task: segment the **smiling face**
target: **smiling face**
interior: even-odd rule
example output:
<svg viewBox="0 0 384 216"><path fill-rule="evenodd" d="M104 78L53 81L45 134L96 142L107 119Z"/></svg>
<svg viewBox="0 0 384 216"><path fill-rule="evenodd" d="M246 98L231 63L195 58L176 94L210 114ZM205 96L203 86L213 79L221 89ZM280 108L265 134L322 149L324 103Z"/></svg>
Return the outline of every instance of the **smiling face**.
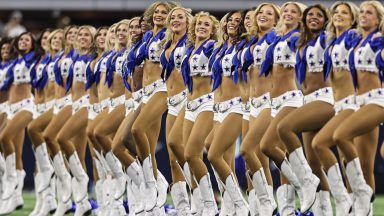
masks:
<svg viewBox="0 0 384 216"><path fill-rule="evenodd" d="M242 20L241 19L241 13L237 12L235 13L234 13L228 18L227 25L227 32L229 37L236 37L239 31L239 27Z"/></svg>
<svg viewBox="0 0 384 216"><path fill-rule="evenodd" d="M52 50L59 51L63 49L63 39L64 35L63 32L58 32L56 33L52 36L52 37L50 45L52 49Z"/></svg>
<svg viewBox="0 0 384 216"><path fill-rule="evenodd" d="M78 31L78 28L76 27L72 27L72 28L68 30L66 37L66 43L70 45L73 45L76 39Z"/></svg>
<svg viewBox="0 0 384 216"><path fill-rule="evenodd" d="M118 43L122 46L125 46L127 43L128 27L128 25L124 23L122 23L118 25L116 30L116 34Z"/></svg>
<svg viewBox="0 0 384 216"><path fill-rule="evenodd" d="M319 8L315 7L312 7L308 12L306 18L306 25L310 31L314 32L318 32L322 30L324 28L325 24L325 14Z"/></svg>
<svg viewBox="0 0 384 216"><path fill-rule="evenodd" d="M170 19L170 26L172 31L177 34L184 34L187 30L187 18L184 10L180 9L177 9L172 12Z"/></svg>
<svg viewBox="0 0 384 216"><path fill-rule="evenodd" d="M1 48L1 57L2 61L8 61L10 58L11 44L9 43L4 43Z"/></svg>
<svg viewBox="0 0 384 216"><path fill-rule="evenodd" d="M283 23L287 26L297 26L300 20L301 13L299 8L294 4L287 4L282 13Z"/></svg>
<svg viewBox="0 0 384 216"><path fill-rule="evenodd" d="M112 28L110 28L109 31L110 36L109 41L109 43L113 46L114 46L116 39L116 28L114 27Z"/></svg>
<svg viewBox="0 0 384 216"><path fill-rule="evenodd" d="M277 21L277 15L275 11L272 6L267 4L261 7L256 16L256 19L258 27L263 31L266 31L271 29L276 25Z"/></svg>
<svg viewBox="0 0 384 216"><path fill-rule="evenodd" d="M204 40L210 38L210 37L213 33L213 23L210 17L208 16L202 16L200 17L199 17L196 23L195 30L196 38L199 40Z"/></svg>
<svg viewBox="0 0 384 216"><path fill-rule="evenodd" d="M156 7L156 8L153 15L153 21L154 25L158 26L159 27L163 27L165 23L165 22L168 12L167 8L163 5L161 4Z"/></svg>
<svg viewBox="0 0 384 216"><path fill-rule="evenodd" d="M92 44L92 35L89 29L86 28L82 28L79 32L77 38L78 43L80 50L86 50L90 48Z"/></svg>
<svg viewBox="0 0 384 216"><path fill-rule="evenodd" d="M50 50L49 49L49 44L47 43L48 37L50 33L49 31L45 31L41 37L41 42L40 46L46 51Z"/></svg>
<svg viewBox="0 0 384 216"><path fill-rule="evenodd" d="M332 19L333 19L333 24L336 28L340 28L344 29L349 28L352 26L353 22L353 15L350 9L347 5L343 4L336 6Z"/></svg>
<svg viewBox="0 0 384 216"><path fill-rule="evenodd" d="M141 22L140 24L141 30L143 33L144 33L150 30L152 27L148 19L149 18L144 17Z"/></svg>
<svg viewBox="0 0 384 216"><path fill-rule="evenodd" d="M359 27L360 27L365 30L367 30L374 29L378 27L380 22L378 15L378 13L375 7L369 4L365 4L360 7L359 20Z"/></svg>
<svg viewBox="0 0 384 216"><path fill-rule="evenodd" d="M130 22L129 27L128 33L129 33L132 39L136 41L141 35L142 33L142 28L141 28L139 19L135 19Z"/></svg>
<svg viewBox="0 0 384 216"><path fill-rule="evenodd" d="M251 10L247 12L244 18L244 27L245 27L247 32L249 32L252 26L252 18L254 14L254 12L255 11Z"/></svg>
<svg viewBox="0 0 384 216"><path fill-rule="evenodd" d="M96 40L96 44L97 48L102 49L104 48L106 36L108 31L107 29L101 29L97 34L95 38Z"/></svg>
<svg viewBox="0 0 384 216"><path fill-rule="evenodd" d="M33 46L32 44L33 40L29 34L26 34L22 35L18 41L17 47L18 45L18 50L23 53L27 53L31 50Z"/></svg>

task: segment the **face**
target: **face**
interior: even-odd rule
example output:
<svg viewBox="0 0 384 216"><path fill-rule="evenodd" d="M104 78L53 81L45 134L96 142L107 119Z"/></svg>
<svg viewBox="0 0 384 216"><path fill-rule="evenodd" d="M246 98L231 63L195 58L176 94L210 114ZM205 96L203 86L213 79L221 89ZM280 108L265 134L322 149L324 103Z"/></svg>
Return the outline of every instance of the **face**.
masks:
<svg viewBox="0 0 384 216"><path fill-rule="evenodd" d="M342 4L336 7L332 19L333 17L333 23L336 28L348 28L352 26L353 22L353 16L351 11L347 5Z"/></svg>
<svg viewBox="0 0 384 216"><path fill-rule="evenodd" d="M131 21L129 25L129 29L128 31L131 37L135 40L139 38L142 33L142 30L138 19L134 19L136 20Z"/></svg>
<svg viewBox="0 0 384 216"><path fill-rule="evenodd" d="M86 28L82 28L79 32L77 36L77 38L78 44L80 49L89 49L91 47L92 41L92 35L90 31Z"/></svg>
<svg viewBox="0 0 384 216"><path fill-rule="evenodd" d="M268 5L265 5L261 7L256 16L257 25L258 25L260 29L265 30L263 31L268 30L272 28L276 25L277 20L276 19L276 13L272 6Z"/></svg>
<svg viewBox="0 0 384 216"><path fill-rule="evenodd" d="M107 33L108 30L106 29L101 29L97 34L95 40L96 38L96 44L97 48L101 48L100 49L104 48L105 40Z"/></svg>
<svg viewBox="0 0 384 216"><path fill-rule="evenodd" d="M237 13L232 14L228 19L227 27L227 31L228 35L233 37L237 36L237 35L239 31L239 27L242 20L241 19L241 14L237 12Z"/></svg>
<svg viewBox="0 0 384 216"><path fill-rule="evenodd" d="M51 40L51 44L50 44L53 50L58 51L62 50L63 46L62 48L63 38L64 36L62 32L56 32L58 33L54 34Z"/></svg>
<svg viewBox="0 0 384 216"><path fill-rule="evenodd" d="M306 24L309 30L313 32L317 32L321 31L324 27L325 23L325 16L322 11L318 8L314 7L309 10L307 15L306 18Z"/></svg>
<svg viewBox="0 0 384 216"><path fill-rule="evenodd" d="M75 41L77 36L78 30L78 28L74 27L70 29L67 34L66 39L66 43L70 44L74 44Z"/></svg>
<svg viewBox="0 0 384 216"><path fill-rule="evenodd" d="M116 37L116 28L111 28L109 32L111 37L110 37L109 41L110 39L109 43L112 45L116 44L115 43Z"/></svg>
<svg viewBox="0 0 384 216"><path fill-rule="evenodd" d="M209 16L201 16L197 21L195 28L196 39L197 38L203 40L210 38L210 37L213 33L213 23Z"/></svg>
<svg viewBox="0 0 384 216"><path fill-rule="evenodd" d="M157 6L154 12L153 17L153 21L154 25L160 26L164 26L165 21L168 13L168 11L164 5L161 5Z"/></svg>
<svg viewBox="0 0 384 216"><path fill-rule="evenodd" d="M379 24L380 23L377 11L372 5L366 4L360 8L359 19L359 26L364 29L366 29L377 28L377 27Z"/></svg>
<svg viewBox="0 0 384 216"><path fill-rule="evenodd" d="M148 20L148 18L144 18L140 24L140 25L142 32L146 32L150 30L152 28Z"/></svg>
<svg viewBox="0 0 384 216"><path fill-rule="evenodd" d="M248 32L252 26L252 19L254 12L255 11L250 10L252 11L248 11L245 16L244 19L244 25L247 31Z"/></svg>
<svg viewBox="0 0 384 216"><path fill-rule="evenodd" d="M128 25L126 24L121 24L117 26L116 32L117 40L120 45L125 45L127 42L128 29Z"/></svg>
<svg viewBox="0 0 384 216"><path fill-rule="evenodd" d="M10 59L11 44L7 43L6 43L2 45L1 50L1 59L4 61L6 61Z"/></svg>
<svg viewBox="0 0 384 216"><path fill-rule="evenodd" d="M187 30L187 20L186 16L185 11L184 11L180 9L173 11L173 12L170 18L170 20L171 30L175 33L185 33Z"/></svg>
<svg viewBox="0 0 384 216"><path fill-rule="evenodd" d="M293 26L298 24L300 20L300 11L296 5L294 4L288 4L284 9L282 15L283 20L285 25Z"/></svg>
<svg viewBox="0 0 384 216"><path fill-rule="evenodd" d="M25 34L21 36L18 42L18 48L21 52L28 53L32 48L32 39L30 35L26 34Z"/></svg>
<svg viewBox="0 0 384 216"><path fill-rule="evenodd" d="M45 31L42 36L41 40L41 44L40 45L45 51L49 50L49 47L47 43L47 40L50 33L49 31Z"/></svg>

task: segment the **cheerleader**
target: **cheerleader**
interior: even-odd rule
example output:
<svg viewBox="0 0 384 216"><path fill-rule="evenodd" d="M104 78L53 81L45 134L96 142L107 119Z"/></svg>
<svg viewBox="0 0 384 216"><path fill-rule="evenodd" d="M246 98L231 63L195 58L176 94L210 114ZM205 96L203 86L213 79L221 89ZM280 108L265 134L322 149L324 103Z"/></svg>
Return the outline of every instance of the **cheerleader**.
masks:
<svg viewBox="0 0 384 216"><path fill-rule="evenodd" d="M24 181L25 173L22 162L21 157L22 150L24 139L25 128L27 128L28 123L32 121L32 117L34 112L33 95L31 95L31 81L33 78L31 71L39 56L36 56L35 49L35 42L31 33L29 32L25 32L15 39L15 49L17 53L17 58L7 72L7 78L3 85L3 89L9 89L9 97L8 101L9 105L9 109L7 115L7 123L0 136L0 142L2 143L6 167L6 174L5 178L7 186L4 189L2 196L2 205L0 209L0 214L8 214L12 212L17 208L22 208L23 204L22 190Z"/></svg>
<svg viewBox="0 0 384 216"><path fill-rule="evenodd" d="M86 69L86 65L94 59L95 55L90 48L93 43L93 39L96 32L95 28L91 26L81 26L79 29L76 40L78 48L78 57L73 64L73 70L69 71L67 80L66 91L71 89L73 94L72 115L66 122L60 130L57 136L57 141L68 159L69 163L69 167L73 176L72 183L73 192L73 197L76 203L76 208L75 215L82 215L87 214L91 211L91 207L88 201L87 187L89 179L87 174L84 169L85 165L85 152L87 139L86 134L86 129L88 121L88 115L87 108L89 104L89 93L88 89L90 86L87 82L89 78L89 73Z"/></svg>
<svg viewBox="0 0 384 216"><path fill-rule="evenodd" d="M94 128L96 116L100 113L100 104L98 98L97 86L100 81L100 73L96 73L100 67L103 51L104 49L106 36L109 28L104 26L97 29L94 39L94 43L93 46L95 50L94 51L96 55L95 59L88 64L89 69L87 70L92 71L92 75L90 80L87 80L88 83L93 85L90 88L90 103L88 107L88 114L87 135L87 139L90 151L93 161L93 178L95 190L96 199L99 206L96 211L97 216L101 214L103 199L102 185L100 180L104 177L103 171L100 167L100 163L95 153L94 149L97 144L93 143L92 136L92 132Z"/></svg>
<svg viewBox="0 0 384 216"><path fill-rule="evenodd" d="M240 151L248 167L253 186L260 204L259 212L263 215L271 215L276 210L277 206L274 200L273 191L272 179L269 168L269 160L260 150L260 141L268 126L271 120L270 94L269 93L272 87L272 81L271 76L260 76L260 70L262 62L265 61L265 53L276 37L275 27L280 18L279 9L275 4L260 4L254 13L253 24L254 28L251 31L254 37L250 42L257 40L257 43L251 45L249 49L245 51L242 69L243 80L249 83L250 107L250 115L249 130L245 137L241 146Z"/></svg>
<svg viewBox="0 0 384 216"><path fill-rule="evenodd" d="M133 96L126 101L126 112L125 117L118 129L112 143L112 153L119 159L126 171L127 175L127 193L129 210L130 215L140 214L144 212L144 196L142 188L144 187L144 177L141 169L139 163L136 162L134 157L137 155L136 150L136 145L131 134L131 129L132 125L140 111L140 106L143 94L142 89L142 85L143 65L138 60L138 54L141 47L144 46L142 39L143 35L140 26L140 17L133 17L128 23L128 36L127 49L128 51L124 57L123 70L123 80L127 91Z"/></svg>
<svg viewBox="0 0 384 216"><path fill-rule="evenodd" d="M238 51L241 50L245 42L240 36L245 32L243 24L244 15L240 11L229 12L227 17L225 33L227 39L220 51L214 63L213 70L213 90L219 89L220 98L218 112L221 116L220 123L216 129L211 146L208 153L208 158L217 172L220 179L224 184L227 192L235 208L234 211L240 215L248 214L248 204L244 201L235 177L230 167L224 159L223 155L235 142L241 131L242 117L243 112L241 108L242 102L240 95L240 88L237 84L238 80L238 71L234 71L233 59Z"/></svg>
<svg viewBox="0 0 384 216"><path fill-rule="evenodd" d="M8 89L3 88L7 77L7 73L8 69L12 66L13 62L12 44L11 40L7 38L3 38L0 43L0 49L1 53L0 54L0 135L6 126L7 120L8 97ZM3 178L5 174L6 168L5 161L3 155L3 148L1 143L0 148L0 207L2 202L1 197L5 186L3 184Z"/></svg>
<svg viewBox="0 0 384 216"><path fill-rule="evenodd" d="M204 147L204 141L208 134L212 130L213 108L213 93L211 93L211 88L210 79L211 73L208 67L208 61L212 53L217 36L216 33L219 23L216 18L205 12L199 12L193 19L189 28L188 35L188 41L192 44L188 48L182 64L182 70L184 81L188 88L187 102L185 114L185 119L183 123L183 142L185 146L184 156L192 172L199 184L199 188L204 205L202 209L202 215L215 215L217 212L217 208L208 171L202 159L202 155Z"/></svg>
<svg viewBox="0 0 384 216"><path fill-rule="evenodd" d="M160 58L160 62L162 67L162 71L163 79L166 81L168 97L167 99L168 111L166 122L166 137L170 162L173 183L171 189L171 195L177 211L179 215L187 215L187 212L190 210L188 196L186 189L186 183L182 171L177 163L176 158L180 158L180 164L184 165L185 161L184 156L184 150L182 140L182 127L185 111L185 107L187 96L187 92L185 88L181 72L181 63L186 51L187 33L188 27L193 17L187 9L180 7L175 7L170 12L166 20L167 26L166 36L164 39L164 50Z"/></svg>
<svg viewBox="0 0 384 216"><path fill-rule="evenodd" d="M336 207L336 215L347 215L350 211L352 205L352 201L343 183L341 172L335 156L330 148L335 144L332 136L337 127L350 115L358 108L355 102L355 89L353 83L355 75L349 69L348 64L348 53L352 46L352 42L357 35L355 31L350 29L355 27L357 19L358 9L354 4L347 2L337 2L331 7L331 11L332 22L328 25L327 30L329 37L328 39L329 43L325 51L325 60L326 68L324 74L325 79L330 78L330 82L332 89L335 102L334 106L335 114L320 130L313 139L312 144L325 172L327 173L328 180L331 192L335 199Z"/></svg>
<svg viewBox="0 0 384 216"><path fill-rule="evenodd" d="M150 7L150 13L154 26L153 30L146 33L144 39L146 45L142 49L145 59L143 77L143 103L139 114L132 127L132 133L138 147L140 160L142 161L143 170L146 186L146 202L145 210L148 212L153 210L156 206L160 208L165 204L168 184L163 176L158 172L155 157L155 153L157 141L161 125L161 119L162 115L167 109L166 99L167 95L167 89L165 83L161 77L161 68L159 65L161 50L159 44L165 35L165 23L167 15L172 8L172 3L155 2Z"/></svg>
<svg viewBox="0 0 384 216"><path fill-rule="evenodd" d="M34 120L28 125L28 133L33 145L34 145L37 168L37 173L35 176L35 189L37 196L35 207L30 216L42 214L45 215L56 209L57 204L55 198L55 189L52 187L54 183L52 177L54 170L50 160L46 144L44 143L43 134L44 130L47 126L52 118L55 93L55 89L54 64L61 58L64 41L63 39L64 35L63 30L57 29L52 32L48 37L47 42L48 51L36 67L36 78L31 82L34 84L36 105L36 115L33 116ZM40 104L36 101L40 98Z"/></svg>
<svg viewBox="0 0 384 216"><path fill-rule="evenodd" d="M57 134L64 124L70 117L72 112L71 107L72 99L71 92L66 91L65 86L68 84L66 79L69 73L69 69L73 67L72 64L77 56L73 47L76 37L78 29L77 26L67 26L64 31L64 51L62 57L54 64L55 82L55 102L53 112L53 116L49 124L45 129L43 134L44 140L51 153L53 156L53 162L55 173L57 177L56 179L58 203L57 208L55 212L55 216L61 216L71 209L72 203L70 199L71 195L71 177L66 168L63 157L56 139Z"/></svg>
<svg viewBox="0 0 384 216"><path fill-rule="evenodd" d="M281 120L298 107L302 106L303 100L301 91L297 89L295 78L295 60L296 44L301 26L300 22L305 6L296 2L288 2L283 5L281 9L281 17L276 27L278 35L272 45L268 47L265 59L261 66L261 75L270 75L272 80L272 88L270 93L272 104L271 115L273 119L271 121L261 141L261 151L273 160L284 176L293 186L286 184L285 179L282 179L282 184L277 191L277 196L280 214L284 215L291 214L294 210L295 206L294 193L295 189L297 190L301 201L301 212L307 212L313 204L315 197L307 196L315 193L319 181L316 176L312 175L313 179L313 184L308 193L301 194L301 190L300 184L287 159L286 160L285 150L277 133L277 127Z"/></svg>
<svg viewBox="0 0 384 216"><path fill-rule="evenodd" d="M373 199L375 189L374 164L378 141L378 126L383 120L384 115L383 110L384 104L379 100L382 98L383 90L381 84L382 77L379 74L379 67L383 69L384 43L384 8L381 3L374 1L365 1L360 6L359 20L357 28L362 35L352 43L353 47L349 54L349 68L352 73L356 73L356 102L359 107L357 111L351 114L340 124L334 132L333 137L334 141L344 154L346 161L346 175L354 196L354 209L356 215L371 215L373 210L371 202ZM377 65L374 64L375 58L377 59Z"/></svg>
<svg viewBox="0 0 384 216"><path fill-rule="evenodd" d="M320 162L313 150L312 145L313 138L316 134L328 121L334 115L332 90L323 78L324 62L323 54L326 46L325 26L328 21L327 9L321 5L313 5L304 10L302 21L305 26L298 41L298 46L297 59L295 67L297 76L302 88L304 96L304 105L293 111L279 123L278 128L279 136L289 152L289 161L292 165L293 170L299 179L304 190L308 182L305 181L310 179L311 168L314 174L320 179L321 190L316 195L316 200L312 208L315 215L332 215L332 208L330 200L329 187L326 177L322 170ZM302 133L305 155L297 134ZM305 193L311 193L308 189Z"/></svg>
<svg viewBox="0 0 384 216"><path fill-rule="evenodd" d="M115 52L107 61L106 84L109 88L110 104L108 113L105 113L105 117L95 126L94 133L97 143L101 146L102 152L105 157L106 164L111 171L114 183L120 187L113 187L112 194L116 203L120 202L123 203L121 199L126 189L126 180L125 175L121 168L121 164L113 154L112 151L112 141L115 134L122 122L125 116L125 100L126 102L125 88L123 80L123 66L124 56L127 50L126 47L128 39L128 32L129 20L123 20L116 24L116 35L115 48L113 52ZM129 92L127 96L131 99L131 93Z"/></svg>

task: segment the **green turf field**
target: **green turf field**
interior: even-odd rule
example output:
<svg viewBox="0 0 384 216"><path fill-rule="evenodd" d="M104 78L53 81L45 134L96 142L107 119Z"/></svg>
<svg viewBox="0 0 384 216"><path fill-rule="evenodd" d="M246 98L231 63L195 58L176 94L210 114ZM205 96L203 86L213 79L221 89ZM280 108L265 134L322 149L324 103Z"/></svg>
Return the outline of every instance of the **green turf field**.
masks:
<svg viewBox="0 0 384 216"><path fill-rule="evenodd" d="M24 192L24 199L25 203L24 208L13 213L12 216L28 216L28 215L32 210L34 206L35 200L34 193L30 192L26 192L25 194ZM374 203L374 216L384 216L384 195L380 195L382 196L376 196L376 199ZM168 200L170 203L171 201L170 196Z"/></svg>

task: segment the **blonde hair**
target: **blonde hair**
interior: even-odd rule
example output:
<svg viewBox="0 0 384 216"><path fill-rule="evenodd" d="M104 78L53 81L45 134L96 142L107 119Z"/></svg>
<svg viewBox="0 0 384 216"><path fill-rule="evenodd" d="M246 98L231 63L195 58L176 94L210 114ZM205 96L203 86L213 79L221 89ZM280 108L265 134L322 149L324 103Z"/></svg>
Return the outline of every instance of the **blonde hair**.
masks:
<svg viewBox="0 0 384 216"><path fill-rule="evenodd" d="M148 18L148 20L153 26L153 15L157 7L161 5L165 7L166 8L168 12L172 10L173 7L176 7L177 4L174 2L165 2L157 1L153 3L145 10L145 11L143 16Z"/></svg>
<svg viewBox="0 0 384 216"><path fill-rule="evenodd" d="M127 30L128 29L130 22L130 20L126 19L124 19L120 21L116 24L116 30L115 30L116 32L119 27L120 26L124 24L127 26ZM117 51L119 51L123 48L120 44L115 42L115 47ZM128 30L127 32L127 36L126 34L127 41L128 43ZM124 46L125 47L127 44Z"/></svg>
<svg viewBox="0 0 384 216"><path fill-rule="evenodd" d="M54 36L58 33L62 33L63 34L62 45L61 43L62 47L63 50L64 46L65 43L63 42L65 41L64 34L64 30L62 29L56 29L50 33L47 40L48 44L49 51L50 53L54 52L54 51L51 45L51 42Z"/></svg>
<svg viewBox="0 0 384 216"><path fill-rule="evenodd" d="M110 40L112 36L111 33L111 31L114 31L116 34L116 31L117 23L113 23L115 24L112 24L108 30L106 37L105 46L104 51L106 52L111 50L114 46L114 44L111 44Z"/></svg>
<svg viewBox="0 0 384 216"><path fill-rule="evenodd" d="M253 18L252 17L253 24L251 28L250 33L252 35L256 35L259 33L260 29L257 22L257 18L256 18L261 9L265 6L271 6L273 9L275 13L275 26L276 26L280 19L280 7L274 4L270 3L261 3L256 9Z"/></svg>
<svg viewBox="0 0 384 216"><path fill-rule="evenodd" d="M191 13L191 9L189 9L181 7L174 7L168 14L167 18L166 19L166 28L167 28L164 39L161 41L160 46L163 47L168 41L172 41L174 36L174 32L171 29L170 23L171 19L172 13L177 10L181 10L184 11L186 18L186 32L188 31L188 27L192 21L193 17Z"/></svg>
<svg viewBox="0 0 384 216"><path fill-rule="evenodd" d="M216 17L215 17L211 15L207 12L202 12L204 11L197 13L193 18L191 24L189 25L188 32L188 38L189 44L194 44L196 40L195 28L197 23L200 18L206 16L210 18L212 22L212 33L213 33L210 37L210 39L217 40L218 38L217 32L219 28L219 22Z"/></svg>
<svg viewBox="0 0 384 216"><path fill-rule="evenodd" d="M96 28L92 26L88 25L82 25L84 26L80 26L78 30L79 33L82 29L87 29L91 34L91 46L89 50L88 51L92 49L93 47L94 41L96 40L94 40L96 33ZM76 40L75 44L76 44L75 48L78 49L79 47L77 39L77 38L76 36Z"/></svg>
<svg viewBox="0 0 384 216"><path fill-rule="evenodd" d="M281 35L284 28L284 20L281 16L287 6L291 4L296 6L300 13L300 15L297 29L301 29L303 25L302 20L303 13L306 8L306 5L302 4L302 3L290 1L283 4L280 11L280 19L276 26L277 33Z"/></svg>
<svg viewBox="0 0 384 216"><path fill-rule="evenodd" d="M378 18L379 22L378 27L380 32L384 34L384 8L383 4L378 1L374 1L372 0L370 1L365 1L360 4L360 8L361 8L366 5L370 5L370 6L374 7L377 13Z"/></svg>
<svg viewBox="0 0 384 216"><path fill-rule="evenodd" d="M98 35L102 30L106 30L108 33L108 28L107 26L103 26L98 28L94 37L94 42L93 47L96 53L98 53L98 54L103 52L104 51L104 47L101 48L97 46L97 42L96 40L98 36Z"/></svg>
<svg viewBox="0 0 384 216"><path fill-rule="evenodd" d="M68 34L70 30L74 28L78 29L78 26L76 25L69 25L64 28L64 52L67 53L73 48L75 47L75 42L72 44L68 44L66 39Z"/></svg>
<svg viewBox="0 0 384 216"><path fill-rule="evenodd" d="M132 47L133 43L137 42L136 41L135 42L130 34L128 34L128 38L127 45L126 47L128 48ZM130 19L128 23L128 26L131 25L132 22L136 20L140 22L140 17L134 17Z"/></svg>
<svg viewBox="0 0 384 216"><path fill-rule="evenodd" d="M352 23L351 28L352 28L356 27L357 23L358 15L359 11L357 6L354 3L346 1L338 1L332 5L330 9L330 21L327 26L326 30L327 30L328 37L328 41L329 41L334 38L336 34L336 30L334 25L333 24L333 18L335 11L338 6L343 5L347 6L351 12L352 16Z"/></svg>

